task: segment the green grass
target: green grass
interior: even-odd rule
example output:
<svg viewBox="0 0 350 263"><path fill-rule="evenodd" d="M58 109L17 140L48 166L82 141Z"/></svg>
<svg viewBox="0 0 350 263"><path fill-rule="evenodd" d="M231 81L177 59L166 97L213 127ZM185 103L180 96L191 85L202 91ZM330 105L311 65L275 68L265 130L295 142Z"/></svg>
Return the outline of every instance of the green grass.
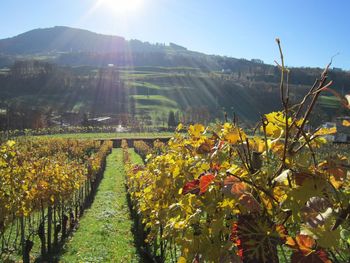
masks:
<svg viewBox="0 0 350 263"><path fill-rule="evenodd" d="M143 164L143 161L140 155L135 152L133 148L130 149L129 147L130 160L131 158L131 163L136 164Z"/></svg>
<svg viewBox="0 0 350 263"><path fill-rule="evenodd" d="M137 105L137 108L140 112L141 110L148 113L152 115L153 119L154 117L154 115L158 115L158 116L164 113L165 115L166 113L166 118L168 118L168 115L170 111L176 111L180 109L172 107L171 107L159 105L139 105L141 104Z"/></svg>
<svg viewBox="0 0 350 263"><path fill-rule="evenodd" d="M137 104L141 104L150 106L157 105L161 105L169 107L174 107L174 108L178 107L178 103L177 105L176 101L170 99L164 96L160 95L133 95L132 97L135 99Z"/></svg>
<svg viewBox="0 0 350 263"><path fill-rule="evenodd" d="M146 82L129 81L128 83L127 81L127 85L130 87L136 88L137 91L146 92L147 92L147 89L153 92L155 91L164 90L168 90L172 88L173 87L164 86L160 86L152 83Z"/></svg>
<svg viewBox="0 0 350 263"><path fill-rule="evenodd" d="M337 97L331 96L320 96L318 103L323 107L328 108L333 108L335 109L340 107L340 101Z"/></svg>
<svg viewBox="0 0 350 263"><path fill-rule="evenodd" d="M169 112L179 110L179 106L176 101L172 100L165 96L161 95L132 95L136 102L136 108L139 113L142 111L152 115L153 119L155 114L165 114L166 117L168 117Z"/></svg>
<svg viewBox="0 0 350 263"><path fill-rule="evenodd" d="M51 138L59 138L80 139L109 139L128 138L161 138L170 137L174 135L174 133L170 132L164 132L156 133L158 132L150 133L146 133L148 132L144 133L82 133L62 134L42 135L38 136L34 136L32 137Z"/></svg>
<svg viewBox="0 0 350 263"><path fill-rule="evenodd" d="M104 177L99 187L94 201L90 209L86 211L80 222L78 229L71 239L67 244L61 257L59 262L140 262L134 242L132 231L132 227L133 223L129 216L129 211L124 183L125 175L122 159L122 149L114 149L107 159L107 167L104 174Z"/></svg>

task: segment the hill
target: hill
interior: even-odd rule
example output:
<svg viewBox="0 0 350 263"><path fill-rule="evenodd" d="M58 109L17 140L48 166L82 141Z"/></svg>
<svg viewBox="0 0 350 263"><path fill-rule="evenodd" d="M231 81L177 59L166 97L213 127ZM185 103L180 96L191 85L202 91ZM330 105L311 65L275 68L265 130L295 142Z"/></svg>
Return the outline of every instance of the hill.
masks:
<svg viewBox="0 0 350 263"><path fill-rule="evenodd" d="M195 52L173 43L167 45L144 42L137 40L126 40L122 37L102 35L85 30L63 27L56 27L44 29L36 29L11 38L0 40L0 80L0 108L11 108L14 128L24 128L30 126L30 116L40 116L40 125L44 125L51 116L68 112L92 116L111 116L124 121L126 114L145 123L151 123L159 126L167 122L167 117L170 111L177 112L177 120L189 122L213 120L222 117L223 111L234 112L244 121L251 123L259 119L261 114L280 109L279 88L280 72L276 66L264 64L260 59L250 60L211 55ZM295 100L301 97L322 71L318 68L292 68L290 76L291 99ZM350 93L350 73L337 69L330 72L330 77L334 82L334 88L340 92ZM322 103L319 108L323 116L330 118L334 113L334 104ZM5 119L0 116L0 126L5 127Z"/></svg>

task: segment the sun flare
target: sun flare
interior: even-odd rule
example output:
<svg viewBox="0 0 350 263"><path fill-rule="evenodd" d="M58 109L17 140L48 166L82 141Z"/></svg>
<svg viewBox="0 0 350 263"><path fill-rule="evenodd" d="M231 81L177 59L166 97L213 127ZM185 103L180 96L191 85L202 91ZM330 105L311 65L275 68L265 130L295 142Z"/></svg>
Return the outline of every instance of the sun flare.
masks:
<svg viewBox="0 0 350 263"><path fill-rule="evenodd" d="M135 11L141 8L144 2L144 0L100 0L98 4L106 8L115 13L121 13Z"/></svg>

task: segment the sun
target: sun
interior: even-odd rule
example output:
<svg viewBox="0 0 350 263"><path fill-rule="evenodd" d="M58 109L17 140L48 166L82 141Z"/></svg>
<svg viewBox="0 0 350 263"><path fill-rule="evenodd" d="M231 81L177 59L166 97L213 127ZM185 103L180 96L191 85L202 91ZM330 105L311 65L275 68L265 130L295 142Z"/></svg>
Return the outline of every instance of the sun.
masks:
<svg viewBox="0 0 350 263"><path fill-rule="evenodd" d="M108 9L114 13L122 13L135 11L141 8L144 3L144 0L99 0L98 3L98 5Z"/></svg>

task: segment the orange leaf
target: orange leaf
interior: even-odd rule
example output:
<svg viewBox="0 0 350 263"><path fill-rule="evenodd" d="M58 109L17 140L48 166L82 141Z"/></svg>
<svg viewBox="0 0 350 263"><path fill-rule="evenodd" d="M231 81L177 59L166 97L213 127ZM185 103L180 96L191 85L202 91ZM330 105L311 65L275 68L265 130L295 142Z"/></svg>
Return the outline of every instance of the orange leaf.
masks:
<svg viewBox="0 0 350 263"><path fill-rule="evenodd" d="M200 194L202 194L206 192L210 183L214 180L215 176L212 174L207 174L202 176L201 176L199 180L200 180L199 184L200 190Z"/></svg>
<svg viewBox="0 0 350 263"><path fill-rule="evenodd" d="M287 237L287 240L285 244L291 247L291 248L299 250L302 254L306 256L310 254L313 250L316 244L315 240L311 237L307 235L298 234L295 239L291 238L292 237Z"/></svg>
<svg viewBox="0 0 350 263"><path fill-rule="evenodd" d="M244 183L240 182L233 184L231 189L231 193L237 197L238 197L244 193L246 189L246 187Z"/></svg>
<svg viewBox="0 0 350 263"><path fill-rule="evenodd" d="M288 236L287 238L286 236L286 240L285 244L290 247L293 248L297 248L297 246L295 241L292 237Z"/></svg>
<svg viewBox="0 0 350 263"><path fill-rule="evenodd" d="M307 235L297 235L296 237L296 241L299 249L303 252L307 254L311 252L311 251L315 245L316 244L315 240L311 237Z"/></svg>
<svg viewBox="0 0 350 263"><path fill-rule="evenodd" d="M240 198L242 194L246 191L246 187L244 183L242 182L237 178L233 176L227 176L224 181L224 185L223 189L225 189L225 193L226 193L229 195L231 195L236 198Z"/></svg>

